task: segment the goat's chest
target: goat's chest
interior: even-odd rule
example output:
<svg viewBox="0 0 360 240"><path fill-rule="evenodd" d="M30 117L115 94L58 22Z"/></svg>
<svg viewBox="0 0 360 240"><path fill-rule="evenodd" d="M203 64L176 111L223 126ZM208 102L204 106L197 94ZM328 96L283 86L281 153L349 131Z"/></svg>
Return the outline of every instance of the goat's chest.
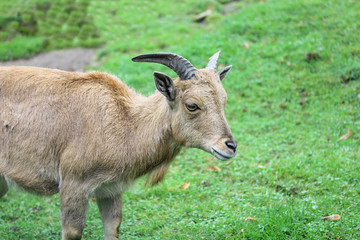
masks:
<svg viewBox="0 0 360 240"><path fill-rule="evenodd" d="M133 181L118 181L120 182L104 183L100 185L92 192L91 197L98 198L110 198L120 195L132 185Z"/></svg>

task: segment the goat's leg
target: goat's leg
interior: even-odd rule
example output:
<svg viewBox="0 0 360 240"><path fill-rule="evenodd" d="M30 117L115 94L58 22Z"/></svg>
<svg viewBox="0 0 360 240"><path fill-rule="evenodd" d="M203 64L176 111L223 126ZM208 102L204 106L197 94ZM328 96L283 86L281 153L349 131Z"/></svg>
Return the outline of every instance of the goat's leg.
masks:
<svg viewBox="0 0 360 240"><path fill-rule="evenodd" d="M81 239L86 219L86 215L88 204L88 192L86 187L79 185L73 182L68 183L63 181L60 191L60 207L61 211L62 233L62 240L70 240Z"/></svg>
<svg viewBox="0 0 360 240"><path fill-rule="evenodd" d="M114 240L118 239L119 232L119 228L121 223L122 215L122 197L120 194L119 196L108 198L101 199L101 198L97 199L98 208L99 208L104 228L105 235L105 239L108 240Z"/></svg>
<svg viewBox="0 0 360 240"><path fill-rule="evenodd" d="M0 198L2 198L6 193L9 189L7 182L5 178L5 176L3 176L0 172Z"/></svg>

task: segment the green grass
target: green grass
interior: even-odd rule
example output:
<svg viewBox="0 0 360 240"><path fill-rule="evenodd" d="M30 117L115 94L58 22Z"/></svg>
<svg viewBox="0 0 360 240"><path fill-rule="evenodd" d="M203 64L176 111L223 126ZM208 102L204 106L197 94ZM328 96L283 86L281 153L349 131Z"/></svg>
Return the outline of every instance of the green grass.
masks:
<svg viewBox="0 0 360 240"><path fill-rule="evenodd" d="M0 46L0 60L3 61L31 57L37 53L59 48L84 47L96 47L103 44L99 32L94 23L92 16L88 15L89 0L80 0L76 1L68 0L30 0L28 1L18 0L12 1L0 1L0 39L3 43Z"/></svg>
<svg viewBox="0 0 360 240"><path fill-rule="evenodd" d="M1 60L9 60L30 57L37 53L42 51L43 47L43 39L40 37L28 37L18 36L11 40L13 41L0 42L0 52Z"/></svg>
<svg viewBox="0 0 360 240"><path fill-rule="evenodd" d="M145 187L143 178L129 191L124 194L123 222L120 230L122 239L360 239L360 233L360 143L360 97L360 53L359 34L360 5L357 1L317 0L291 1L282 0L256 1L242 1L235 4L237 10L231 14L223 15L223 1L188 1L92 1L88 11L106 44L98 51L100 69L117 75L128 84L144 94L149 94L155 90L152 78L152 71L163 71L174 77L176 75L161 65L131 62L131 57L141 53L165 51L173 51L190 59L199 68L206 66L208 57L221 48L220 64L232 64L233 68L224 81L224 85L229 97L226 114L234 136L238 143L238 154L229 166L198 150L190 149L180 154L172 165L165 181L154 188ZM35 196L12 189L0 202L0 239L60 239L61 229L59 218L59 201L57 195L49 198ZM103 235L101 220L95 203L90 202L84 239L101 239ZM212 16L203 24L193 22L192 17L209 8L213 10ZM323 217L339 213L340 221L322 221ZM349 127L354 133L348 140L339 140ZM210 164L220 167L221 171L205 170ZM318 53L319 57L312 59L305 57L309 53ZM184 190L179 188L186 182L191 182L190 188ZM257 220L243 222L249 215Z"/></svg>

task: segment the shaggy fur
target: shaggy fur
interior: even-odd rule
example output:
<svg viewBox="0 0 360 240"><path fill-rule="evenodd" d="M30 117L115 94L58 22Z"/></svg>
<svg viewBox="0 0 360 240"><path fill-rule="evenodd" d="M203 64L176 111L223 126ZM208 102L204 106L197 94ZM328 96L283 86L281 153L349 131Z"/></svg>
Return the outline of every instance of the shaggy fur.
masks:
<svg viewBox="0 0 360 240"><path fill-rule="evenodd" d="M213 147L230 158L236 154L226 146L225 141L234 141L224 115L224 108L226 101L226 94L217 73L209 70L200 70L196 78L184 81L178 78L173 81L176 98L171 102L158 91L148 97L139 95L114 76L102 72L82 73L73 73L57 70L29 67L0 67L0 198L4 195L12 183L32 193L49 195L60 192L63 239L80 239L84 226L89 197L96 197L103 221L106 239L117 239L121 218L121 195L135 179L149 173L149 183L154 185L163 179L171 162L183 146L199 148L213 154ZM190 103L195 103L202 109L195 112L189 112L185 105Z"/></svg>

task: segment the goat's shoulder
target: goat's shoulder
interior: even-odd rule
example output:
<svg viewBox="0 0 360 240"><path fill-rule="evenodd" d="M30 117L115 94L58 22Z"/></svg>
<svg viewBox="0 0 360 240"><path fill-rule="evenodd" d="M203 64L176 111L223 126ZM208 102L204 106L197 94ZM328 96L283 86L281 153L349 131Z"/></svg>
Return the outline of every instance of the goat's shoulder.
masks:
<svg viewBox="0 0 360 240"><path fill-rule="evenodd" d="M94 71L96 72L80 73L75 73L66 80L66 84L67 88L86 88L86 89L90 87L93 91L102 92L106 92L114 96L117 96L123 98L130 99L137 94L134 91L118 78L115 76L104 72Z"/></svg>

